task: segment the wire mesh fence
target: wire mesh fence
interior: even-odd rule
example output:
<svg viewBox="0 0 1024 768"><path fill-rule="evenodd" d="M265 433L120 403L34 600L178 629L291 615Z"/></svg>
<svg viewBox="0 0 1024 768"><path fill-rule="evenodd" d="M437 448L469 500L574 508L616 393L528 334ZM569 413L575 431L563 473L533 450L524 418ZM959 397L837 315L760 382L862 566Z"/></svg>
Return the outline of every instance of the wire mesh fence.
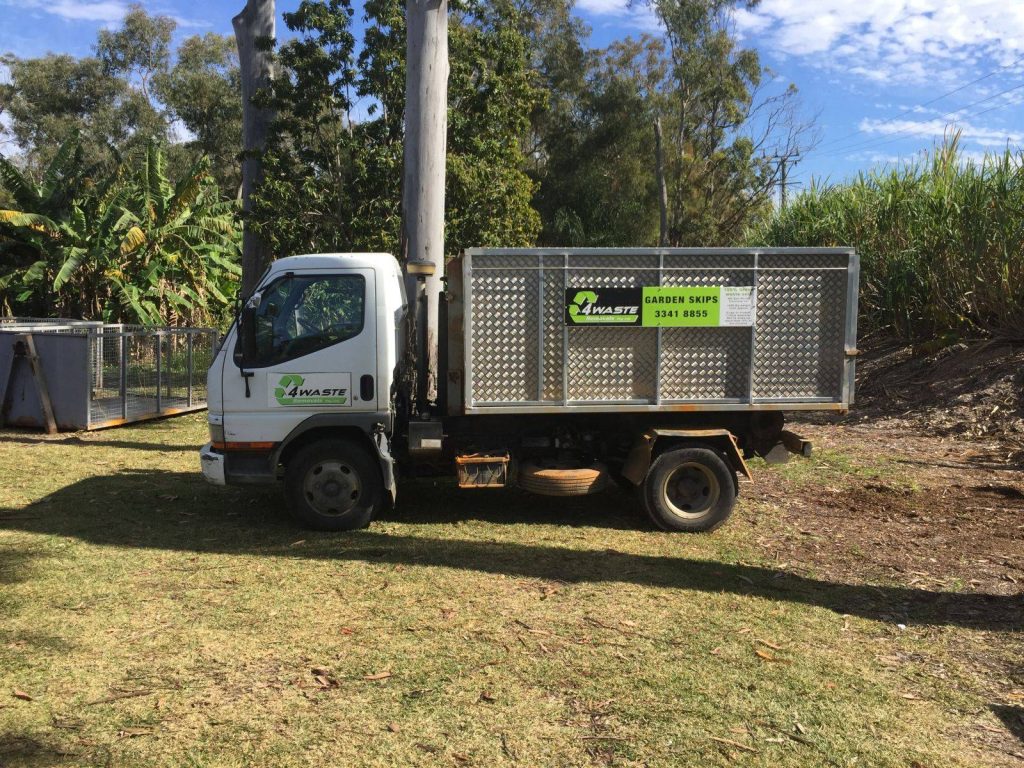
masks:
<svg viewBox="0 0 1024 768"><path fill-rule="evenodd" d="M159 328L125 325L107 325L97 331L90 332L91 389L90 400L90 427L94 428L206 408L206 372L212 362L217 336L216 330L205 328Z"/></svg>
<svg viewBox="0 0 1024 768"><path fill-rule="evenodd" d="M0 336L36 335L40 359L61 427L67 429L94 429L206 408L206 374L215 354L218 336L216 329L191 327L157 327L50 318L2 317L0 321ZM53 340L53 344L41 343L46 339Z"/></svg>

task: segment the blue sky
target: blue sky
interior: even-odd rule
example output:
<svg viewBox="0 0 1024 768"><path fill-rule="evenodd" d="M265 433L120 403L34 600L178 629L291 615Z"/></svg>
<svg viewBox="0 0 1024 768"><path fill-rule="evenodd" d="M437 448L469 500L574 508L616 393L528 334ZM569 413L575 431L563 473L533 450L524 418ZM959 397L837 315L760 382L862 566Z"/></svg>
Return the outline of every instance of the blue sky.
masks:
<svg viewBox="0 0 1024 768"><path fill-rule="evenodd" d="M803 159L791 178L799 185L813 176L838 181L864 168L911 159L940 139L951 124L963 131L962 146L969 156L1024 144L1024 3L1017 0L763 0L752 10L737 10L733 23L744 44L756 48L775 74L779 87L792 82L799 88L805 114L816 115L822 138L817 149ZM0 32L0 50L31 57L50 51L81 55L89 53L99 27L116 25L128 6L121 0L0 0L4 22ZM592 44L601 47L617 37L659 31L647 6L627 0L578 0L576 12L592 27ZM179 20L179 36L208 31L231 34L230 17L240 9L243 0L143 0L148 12L168 14ZM278 11L293 9L298 0L278 0ZM359 0L355 0L357 21L361 15Z"/></svg>

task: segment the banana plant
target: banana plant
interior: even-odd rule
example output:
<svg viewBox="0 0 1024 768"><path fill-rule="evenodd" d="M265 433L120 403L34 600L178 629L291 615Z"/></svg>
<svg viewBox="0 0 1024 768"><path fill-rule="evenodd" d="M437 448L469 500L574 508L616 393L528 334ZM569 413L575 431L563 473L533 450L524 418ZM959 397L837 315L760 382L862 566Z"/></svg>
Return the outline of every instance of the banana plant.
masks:
<svg viewBox="0 0 1024 768"><path fill-rule="evenodd" d="M140 166L126 206L125 229L118 247L119 256L134 279L126 283L142 290L137 299L134 291L122 290L122 296L137 314L151 314L154 310L167 321L192 321L209 316L214 309L227 305L232 282L241 274L238 264L239 246L235 203L220 200L209 170L209 159L203 158L189 168L173 186L165 174L163 155L158 145L151 142ZM121 274L110 276L121 284Z"/></svg>
<svg viewBox="0 0 1024 768"><path fill-rule="evenodd" d="M98 181L84 174L76 137L63 146L37 185L9 161L0 157L0 180L20 209L0 210L0 259L9 252L17 256L0 262L0 295L12 310L28 315L38 306L47 312L142 324L210 322L225 309L238 278L239 235L233 203L221 201L206 160L200 160L174 184L167 177L162 149L153 141L133 168L126 162Z"/></svg>
<svg viewBox="0 0 1024 768"><path fill-rule="evenodd" d="M15 207L10 209L0 209L0 291L9 310L12 303L28 308L27 313L34 314L48 306L48 286L60 261L60 222L69 217L74 199L88 183L89 170L85 166L77 132L63 143L37 182L24 173L10 160L0 155L0 185L9 193Z"/></svg>

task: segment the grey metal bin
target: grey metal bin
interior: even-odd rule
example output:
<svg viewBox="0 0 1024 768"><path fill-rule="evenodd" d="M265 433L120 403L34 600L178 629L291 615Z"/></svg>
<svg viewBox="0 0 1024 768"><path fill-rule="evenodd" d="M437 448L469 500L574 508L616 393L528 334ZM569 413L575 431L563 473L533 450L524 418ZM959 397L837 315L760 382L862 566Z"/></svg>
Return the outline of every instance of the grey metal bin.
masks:
<svg viewBox="0 0 1024 768"><path fill-rule="evenodd" d="M206 408L206 373L215 353L217 330L192 327L155 327L72 320L28 318L0 318L0 403L4 404L3 424L40 429L46 426L36 383L29 365L17 360L15 346L18 339L31 334L59 430L91 430Z"/></svg>

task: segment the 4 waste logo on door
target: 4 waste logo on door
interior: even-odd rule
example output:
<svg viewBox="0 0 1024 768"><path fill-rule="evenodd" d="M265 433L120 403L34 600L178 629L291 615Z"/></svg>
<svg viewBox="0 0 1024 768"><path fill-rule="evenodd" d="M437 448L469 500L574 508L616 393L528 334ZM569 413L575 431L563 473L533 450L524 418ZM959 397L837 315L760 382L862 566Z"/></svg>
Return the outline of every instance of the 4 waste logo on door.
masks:
<svg viewBox="0 0 1024 768"><path fill-rule="evenodd" d="M268 373L268 405L273 406L351 406L351 373L275 373Z"/></svg>

